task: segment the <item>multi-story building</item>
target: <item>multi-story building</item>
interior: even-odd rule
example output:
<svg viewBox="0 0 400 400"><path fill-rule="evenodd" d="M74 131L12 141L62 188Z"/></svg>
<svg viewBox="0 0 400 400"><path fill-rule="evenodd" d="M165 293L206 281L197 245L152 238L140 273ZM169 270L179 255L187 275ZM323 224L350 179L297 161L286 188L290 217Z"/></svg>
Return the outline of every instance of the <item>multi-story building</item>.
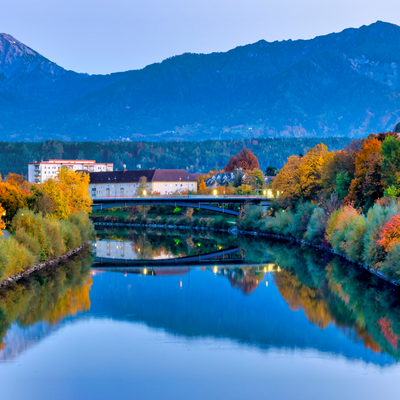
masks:
<svg viewBox="0 0 400 400"><path fill-rule="evenodd" d="M185 170L181 169L173 169L163 170L159 169L157 170L116 171L110 172L93 172L89 174L90 178L89 191L92 198L109 197L129 197L137 195L150 194L154 193L163 195L168 194L180 193L187 190L197 193L197 179ZM146 184L140 183L143 176L145 179Z"/></svg>
<svg viewBox="0 0 400 400"><path fill-rule="evenodd" d="M33 162L28 164L28 181L33 183L41 183L45 181L50 178L55 178L57 174L61 167L65 167L73 169L75 171L80 170L89 171L87 172L113 171L113 163L98 163L94 160L66 160L50 159L48 160L43 160L40 162Z"/></svg>

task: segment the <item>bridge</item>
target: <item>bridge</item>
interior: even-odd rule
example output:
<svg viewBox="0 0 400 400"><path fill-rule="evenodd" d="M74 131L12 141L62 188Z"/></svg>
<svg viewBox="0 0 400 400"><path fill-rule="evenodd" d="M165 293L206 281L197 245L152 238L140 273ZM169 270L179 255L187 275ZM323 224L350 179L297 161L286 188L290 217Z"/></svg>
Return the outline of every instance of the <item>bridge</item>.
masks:
<svg viewBox="0 0 400 400"><path fill-rule="evenodd" d="M233 209L234 204L242 207L249 203L265 207L270 206L273 196L234 195L191 195L187 196L171 195L142 195L144 196L126 197L112 197L94 198L92 208L93 211L119 207L140 206L145 206L149 205L162 206L187 207L210 210L216 212L238 216L239 212Z"/></svg>
<svg viewBox="0 0 400 400"><path fill-rule="evenodd" d="M210 264L214 265L217 260L219 263L224 262L244 264L244 260L241 255L239 246L226 249L208 253L191 256L173 258L155 259L126 259L120 258L98 257L96 255L94 262L94 267L102 266L108 268L135 267L166 266L189 265L200 266Z"/></svg>

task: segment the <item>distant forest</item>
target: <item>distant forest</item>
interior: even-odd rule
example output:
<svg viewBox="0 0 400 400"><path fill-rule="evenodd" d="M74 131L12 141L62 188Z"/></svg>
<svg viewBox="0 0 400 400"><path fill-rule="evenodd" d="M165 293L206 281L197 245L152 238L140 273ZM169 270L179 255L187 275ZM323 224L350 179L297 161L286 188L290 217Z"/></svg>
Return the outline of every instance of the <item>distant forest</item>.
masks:
<svg viewBox="0 0 400 400"><path fill-rule="evenodd" d="M61 159L92 159L98 162L113 162L115 170L122 170L125 163L127 170L139 169L172 169L183 168L191 172L207 173L214 168L220 171L228 162L230 157L245 148L250 148L258 158L263 171L269 166L274 166L280 169L291 155L306 154L309 149L322 142L327 146L329 151L343 149L352 139L343 137L331 137L327 138L296 138L288 139L266 138L194 142L195 141L179 142L63 142L54 140L42 142L0 142L0 173L4 178L9 172L20 174L27 177L28 162L39 161L50 158Z"/></svg>

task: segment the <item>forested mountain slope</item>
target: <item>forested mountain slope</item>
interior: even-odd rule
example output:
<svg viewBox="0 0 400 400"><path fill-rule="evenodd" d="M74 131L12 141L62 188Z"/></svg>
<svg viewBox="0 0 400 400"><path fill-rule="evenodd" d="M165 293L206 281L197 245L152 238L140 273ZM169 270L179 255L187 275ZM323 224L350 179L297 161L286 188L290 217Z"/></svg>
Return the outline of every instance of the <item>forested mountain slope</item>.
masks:
<svg viewBox="0 0 400 400"><path fill-rule="evenodd" d="M183 54L139 70L101 76L93 76L66 71L8 35L0 35L0 133L2 137L14 140L49 138L60 138L76 140L102 140L123 138L154 140L194 140L270 136L289 137L293 136L316 137L336 135L355 137L386 130L395 124L400 113L399 67L400 63L400 26L381 22L307 40L286 41L269 43L263 40L222 53L202 54Z"/></svg>

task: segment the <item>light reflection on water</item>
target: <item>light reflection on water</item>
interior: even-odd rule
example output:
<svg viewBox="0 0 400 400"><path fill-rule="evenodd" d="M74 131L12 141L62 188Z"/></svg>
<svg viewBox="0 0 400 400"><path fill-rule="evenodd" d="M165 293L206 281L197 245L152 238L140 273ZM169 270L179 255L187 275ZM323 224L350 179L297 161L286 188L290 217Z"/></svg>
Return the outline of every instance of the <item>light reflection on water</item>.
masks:
<svg viewBox="0 0 400 400"><path fill-rule="evenodd" d="M272 398L280 399L307 398L314 399L396 397L399 386L399 306L395 299L398 294L365 273L334 259L284 244L242 239L239 244L228 237L227 247L239 245L239 255L225 261L211 262L201 267L190 265L185 268L150 266L146 275L143 266L135 266L127 272L110 271L102 265L90 270L92 255L83 255L61 268L40 274L0 292L0 337L4 338L0 357L0 378L8 384L2 387L2 399L133 398L137 399ZM190 237L180 234L163 239L159 234L146 233L145 240L139 231L128 239L144 249L148 255L157 254L160 246L169 255L188 257L198 252L200 246L206 254L219 249L226 239L219 236Z"/></svg>

